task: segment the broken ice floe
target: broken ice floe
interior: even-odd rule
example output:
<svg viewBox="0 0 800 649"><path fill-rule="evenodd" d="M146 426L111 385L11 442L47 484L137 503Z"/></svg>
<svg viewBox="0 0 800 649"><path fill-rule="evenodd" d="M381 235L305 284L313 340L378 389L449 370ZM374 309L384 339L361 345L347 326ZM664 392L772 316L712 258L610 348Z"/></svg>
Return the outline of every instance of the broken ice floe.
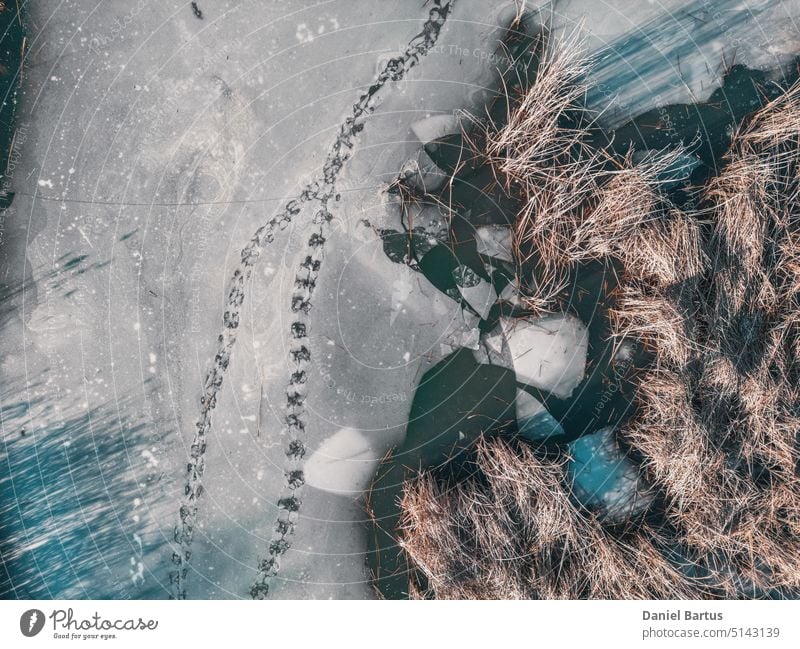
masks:
<svg viewBox="0 0 800 649"><path fill-rule="evenodd" d="M402 165L400 172L400 177L409 185L415 189L424 193L429 193L438 190L445 182L449 178L448 174L437 166L424 149L420 149L415 156L411 158Z"/></svg>
<svg viewBox="0 0 800 649"><path fill-rule="evenodd" d="M412 232L430 237L433 241L434 246L437 242L444 242L448 241L449 231L449 221L438 206L430 203L418 203L409 205L406 216L404 226Z"/></svg>
<svg viewBox="0 0 800 649"><path fill-rule="evenodd" d="M510 228L502 226L488 225L478 227L475 232L478 253L485 256L494 258L509 262L513 262L512 251L512 232Z"/></svg>
<svg viewBox="0 0 800 649"><path fill-rule="evenodd" d="M507 302L516 307L520 307L523 303L521 297L518 280L513 279L504 287L499 296L499 299Z"/></svg>
<svg viewBox="0 0 800 649"><path fill-rule="evenodd" d="M481 333L478 327L480 321L478 317L471 313L462 309L461 316L453 319L444 340L440 345L442 355L445 356L460 348L465 348L473 350L479 350L481 342Z"/></svg>
<svg viewBox="0 0 800 649"><path fill-rule="evenodd" d="M474 355L478 362L513 369L513 362L510 351L505 338L502 327L499 323L495 328L483 334L480 340L480 344Z"/></svg>
<svg viewBox="0 0 800 649"><path fill-rule="evenodd" d="M501 325L507 342L518 381L528 384L562 399L570 397L584 377L588 347L588 334L586 326L574 316L558 314L553 314L538 318L501 319Z"/></svg>
<svg viewBox="0 0 800 649"><path fill-rule="evenodd" d="M520 436L530 441L543 440L555 436L564 435L564 430L560 424L548 411L543 404L527 392L518 389L515 402L517 422Z"/></svg>
<svg viewBox="0 0 800 649"><path fill-rule="evenodd" d="M493 285L480 277L475 271L464 265L460 265L453 272L453 278L458 289L461 295L464 299L475 311L482 319L486 319L492 307L498 298Z"/></svg>

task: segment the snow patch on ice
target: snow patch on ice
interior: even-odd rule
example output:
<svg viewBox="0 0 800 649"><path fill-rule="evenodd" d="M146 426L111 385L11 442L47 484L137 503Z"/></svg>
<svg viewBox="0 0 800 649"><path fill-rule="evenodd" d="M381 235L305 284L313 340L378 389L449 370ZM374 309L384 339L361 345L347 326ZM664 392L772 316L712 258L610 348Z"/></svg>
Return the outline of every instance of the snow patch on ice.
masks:
<svg viewBox="0 0 800 649"><path fill-rule="evenodd" d="M448 135L452 135L460 131L460 121L456 115L450 114L436 114L413 123L410 127L416 138L424 144L428 143Z"/></svg>
<svg viewBox="0 0 800 649"><path fill-rule="evenodd" d="M359 430L349 427L344 427L326 439L308 460L305 466L305 479L307 484L321 490L342 495L357 495L365 491L376 471L382 453L373 447L369 439Z"/></svg>

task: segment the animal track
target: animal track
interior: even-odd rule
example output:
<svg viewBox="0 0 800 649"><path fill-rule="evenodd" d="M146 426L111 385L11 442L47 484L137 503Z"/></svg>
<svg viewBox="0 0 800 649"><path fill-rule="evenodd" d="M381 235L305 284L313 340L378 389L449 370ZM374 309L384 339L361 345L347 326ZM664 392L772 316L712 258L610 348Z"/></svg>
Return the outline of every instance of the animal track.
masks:
<svg viewBox="0 0 800 649"><path fill-rule="evenodd" d="M311 300L321 266L325 241L325 231L332 217L328 206L339 199L336 182L343 166L352 155L355 138L363 130L366 120L375 110L375 96L388 82L401 80L436 43L442 28L456 0L434 0L421 31L411 39L402 54L387 61L375 80L353 106L351 113L340 126L335 140L327 156L321 173L278 213L258 229L241 253L241 261L232 278L216 354L204 382L200 411L187 465L187 478L174 537L177 547L172 555L173 568L169 576L174 598L185 599L187 578L205 467L206 439L211 427L211 418L237 338L241 310L245 295L245 287L265 246L273 241L277 231L284 230L308 203L319 205L313 221L316 228L308 240L306 254L297 274L291 300L291 310L299 316L291 326L292 345L290 349L291 375L288 387L285 422L290 438L286 451L285 487L278 501L279 513L266 556L258 562L256 579L250 591L252 598L265 598L269 591L268 581L278 573L280 559L290 547L301 503L300 492L303 484L302 459L305 454L305 446L301 439L304 429L305 380L301 381L311 360L305 320L312 307Z"/></svg>

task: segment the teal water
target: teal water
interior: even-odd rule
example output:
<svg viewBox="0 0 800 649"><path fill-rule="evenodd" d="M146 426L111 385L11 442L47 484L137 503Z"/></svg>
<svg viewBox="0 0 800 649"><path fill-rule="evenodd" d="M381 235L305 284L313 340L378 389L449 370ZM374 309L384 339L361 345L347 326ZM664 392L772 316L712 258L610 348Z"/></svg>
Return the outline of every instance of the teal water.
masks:
<svg viewBox="0 0 800 649"><path fill-rule="evenodd" d="M143 493L159 480L141 452L147 446L148 432L142 424L133 425L120 418L121 403L89 409L78 415L63 418L41 401L8 400L2 405L3 435L0 450L0 597L22 599L59 598L97 598L124 599L163 596L163 576L147 574L147 591L140 564L143 557L160 545L164 539L144 533L135 516L137 498L145 500Z"/></svg>

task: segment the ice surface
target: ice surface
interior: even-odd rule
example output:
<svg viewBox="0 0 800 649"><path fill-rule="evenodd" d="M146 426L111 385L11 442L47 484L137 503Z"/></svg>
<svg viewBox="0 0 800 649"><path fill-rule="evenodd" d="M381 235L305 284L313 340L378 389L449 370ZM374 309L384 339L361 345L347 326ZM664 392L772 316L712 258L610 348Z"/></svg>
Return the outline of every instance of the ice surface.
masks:
<svg viewBox="0 0 800 649"><path fill-rule="evenodd" d="M453 273L456 284L461 295L482 319L486 318L497 299L497 295L492 284L479 276L472 270L463 265L456 268Z"/></svg>
<svg viewBox="0 0 800 649"><path fill-rule="evenodd" d="M377 70L418 32L429 8L421 3L328 2L208 4L201 22L184 2L149 3L145 12L126 0L97 3L29 3L29 43L37 44L20 95L19 161L13 177L14 207L4 213L1 269L5 292L0 354L3 383L4 457L29 496L48 501L48 517L34 518L31 502L3 513L19 553L12 555L22 574L18 597L165 597L169 592L172 540L207 369L214 359L232 276L247 241L317 173L358 96L374 83ZM464 321L461 307L410 270L387 259L372 225L387 216L381 192L409 158L419 159L420 144L410 125L432 115L450 116L460 108L477 112L496 76L488 57L496 50L496 18L510 3L458 0L436 46L405 79L382 89L339 183L307 325L311 360L306 370L306 451L312 479L319 483L322 451L338 431L356 457L365 440L376 454L402 440L411 397L420 375L454 346L475 344L475 325ZM271 543L285 483L287 386L292 374L292 299L311 236L321 228L306 209L263 250L246 287L238 337L211 422L188 597L247 597L259 561ZM603 51L594 76L604 84L590 98L610 124L657 104L707 98L730 61L773 66L797 51L798 1L693 3L568 0L549 13L563 32L584 21L590 52ZM295 533L271 589L274 597L371 597L363 559L365 506L355 497L307 487L295 520ZM562 320L555 330L523 322L508 331L516 369L533 385L568 395L584 373L585 332L579 323ZM61 462L58 476L40 471L36 451ZM419 132L423 140L438 133L433 122Z"/></svg>

